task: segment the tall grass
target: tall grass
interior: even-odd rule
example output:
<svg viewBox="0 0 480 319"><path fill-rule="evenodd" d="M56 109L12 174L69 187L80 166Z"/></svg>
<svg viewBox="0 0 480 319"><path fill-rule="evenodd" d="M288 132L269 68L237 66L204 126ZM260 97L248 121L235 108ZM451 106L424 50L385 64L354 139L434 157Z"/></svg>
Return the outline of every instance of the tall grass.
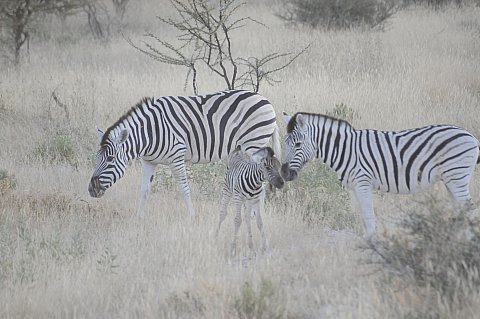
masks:
<svg viewBox="0 0 480 319"><path fill-rule="evenodd" d="M194 204L199 215L198 225L190 223L175 184L169 181L169 172L159 169L144 221L134 219L141 174L140 164L133 161L124 177L100 199L89 198L87 189L98 141L94 127L105 129L144 96L185 94L182 70L155 62L140 54L120 37L112 37L106 42L97 42L90 38L84 21L79 17L71 17L63 31L58 31L60 22L54 19L38 26L51 35L39 41L32 38L29 53L18 68L0 68L0 317L167 318L237 318L257 316L287 318L392 318L421 317L417 292L384 281L374 267L363 263L364 252L357 249L361 236L360 220L346 192L340 188L329 170L318 163L308 164L301 181L287 186L285 191L269 196L264 217L269 249L253 258L243 240L237 259L229 259L227 248L233 234L233 222L222 229L217 242L213 235L218 216L219 194L214 193L223 178L223 165L190 167ZM480 77L480 41L478 35L478 8L449 8L436 12L418 8L403 11L392 17L384 32L338 31L327 32L287 27L275 16L274 1L247 4L246 13L270 27L253 26L234 34L234 42L243 55L290 51L312 42L310 49L281 74L281 83L264 87L262 93L270 99L280 118L281 111L333 112L336 105L348 106L356 117L352 122L356 128L399 129L434 123L450 123L465 127L480 138ZM159 31L154 14L168 14L168 8L152 0L126 13L124 31L135 41L140 41L146 30ZM381 231L396 227L389 222L413 197L381 195L374 200ZM480 309L480 303L475 299L467 307L450 309L437 317L466 318ZM204 93L224 88L208 72L199 89ZM480 179L477 171L472 182L472 196L479 203ZM450 307L440 300L432 299L432 307ZM432 190L443 197L448 196L441 185ZM53 91L68 112L51 97Z"/></svg>

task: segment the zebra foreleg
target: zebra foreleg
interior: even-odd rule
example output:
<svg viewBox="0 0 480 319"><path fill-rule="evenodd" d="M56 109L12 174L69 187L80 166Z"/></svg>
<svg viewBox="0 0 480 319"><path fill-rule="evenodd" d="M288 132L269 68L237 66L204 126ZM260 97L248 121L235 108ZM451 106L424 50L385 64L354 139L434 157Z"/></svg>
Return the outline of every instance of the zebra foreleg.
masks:
<svg viewBox="0 0 480 319"><path fill-rule="evenodd" d="M189 184L188 183L186 172L185 162L182 159L181 161L173 162L170 166L172 172L179 186L179 188L183 196L184 200L188 213L191 218L195 217L195 211L191 200Z"/></svg>
<svg viewBox="0 0 480 319"><path fill-rule="evenodd" d="M141 160L142 166L142 181L140 191L139 206L138 204L137 217L143 220L144 216L144 211L146 202L151 189L151 184L154 176L156 165L144 160Z"/></svg>
<svg viewBox="0 0 480 319"><path fill-rule="evenodd" d="M376 231L376 222L374 213L373 202L373 194L371 188L367 186L362 187L358 187L353 190L357 203L359 204L365 229L366 231L367 238L374 236Z"/></svg>

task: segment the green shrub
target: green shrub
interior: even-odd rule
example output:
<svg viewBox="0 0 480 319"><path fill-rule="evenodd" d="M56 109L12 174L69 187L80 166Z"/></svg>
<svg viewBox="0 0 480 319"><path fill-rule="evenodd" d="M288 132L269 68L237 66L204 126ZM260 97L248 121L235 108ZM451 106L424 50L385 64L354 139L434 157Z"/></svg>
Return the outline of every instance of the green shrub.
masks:
<svg viewBox="0 0 480 319"><path fill-rule="evenodd" d="M372 28L381 25L392 15L396 12L397 8L394 1L388 0L346 0L342 1L334 0L285 0L283 12L279 14L281 18L289 22L307 25L313 28L321 27L327 29L346 29L362 27L365 28Z"/></svg>
<svg viewBox="0 0 480 319"><path fill-rule="evenodd" d="M349 122L351 125L354 120L359 118L358 113L354 110L343 103L339 103L335 105L335 107L330 111L326 111L326 115Z"/></svg>
<svg viewBox="0 0 480 319"><path fill-rule="evenodd" d="M165 313L165 317L168 317L169 311L177 317L188 317L192 316L194 317L205 314L206 307L202 300L201 296L187 290L180 294L178 293L172 293L165 301L165 306L163 310Z"/></svg>
<svg viewBox="0 0 480 319"><path fill-rule="evenodd" d="M117 274L116 270L119 266L117 259L118 255L114 254L107 248L106 247L104 251L101 255L97 260L97 270L104 273Z"/></svg>
<svg viewBox="0 0 480 319"><path fill-rule="evenodd" d="M359 222L356 215L352 212L349 193L342 187L334 170L317 160L306 165L299 174L299 180L287 183L284 191L277 196L283 199L276 204L280 206L278 211L287 211L291 209L291 203L295 203L298 216L308 225L314 227L322 226L337 230L344 229L353 229L358 227Z"/></svg>
<svg viewBox="0 0 480 319"><path fill-rule="evenodd" d="M59 134L54 136L45 142L42 143L35 148L33 152L34 157L50 163L58 164L59 163L65 163L69 164L73 166L77 166L78 162L76 155L74 143L70 137L62 134Z"/></svg>
<svg viewBox="0 0 480 319"><path fill-rule="evenodd" d="M187 172L187 177L191 187L194 188L194 191L199 194L205 199L215 200L219 200L223 185L223 181L226 168L222 162L216 162L218 163L198 164L193 165L187 164L186 168ZM161 192L167 190L172 191L176 191L178 187L177 183L170 170L167 166L161 166L157 171L152 186L152 193Z"/></svg>
<svg viewBox="0 0 480 319"><path fill-rule="evenodd" d="M17 182L14 176L9 174L7 170L0 169L0 195L3 195L7 193L16 188Z"/></svg>
<svg viewBox="0 0 480 319"><path fill-rule="evenodd" d="M480 255L478 251L480 244L480 217L473 217L463 211L458 214L458 207L449 207L447 204L432 197L422 202L422 206L410 209L404 213L395 232L391 234L386 233L379 239L367 241L364 248L371 253L369 261L380 266L387 279L400 278L404 287L409 286L431 294L424 297L434 299L438 298L449 305L463 305L469 301L468 297L480 289Z"/></svg>
<svg viewBox="0 0 480 319"><path fill-rule="evenodd" d="M471 3L471 1L457 0L404 0L404 5L408 6L411 5L425 5L436 10L444 7L448 5L452 5L453 4L457 6L461 6L465 4Z"/></svg>
<svg viewBox="0 0 480 319"><path fill-rule="evenodd" d="M282 293L276 288L270 280L262 278L258 287L253 286L250 282L245 282L241 289L240 294L235 299L234 306L239 318L255 318L259 319L264 318L272 319L285 317L285 313L286 311Z"/></svg>

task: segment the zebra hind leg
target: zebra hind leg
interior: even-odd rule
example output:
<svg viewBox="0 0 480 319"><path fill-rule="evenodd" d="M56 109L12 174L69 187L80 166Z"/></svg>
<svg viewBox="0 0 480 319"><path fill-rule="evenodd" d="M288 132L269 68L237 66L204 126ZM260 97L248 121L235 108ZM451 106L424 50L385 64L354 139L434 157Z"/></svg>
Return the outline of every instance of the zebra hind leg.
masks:
<svg viewBox="0 0 480 319"><path fill-rule="evenodd" d="M445 182L445 185L449 193L454 201L457 205L458 210L461 212L466 212L470 211L474 209L474 204L470 195L469 188L469 176L466 176L460 179L451 179Z"/></svg>

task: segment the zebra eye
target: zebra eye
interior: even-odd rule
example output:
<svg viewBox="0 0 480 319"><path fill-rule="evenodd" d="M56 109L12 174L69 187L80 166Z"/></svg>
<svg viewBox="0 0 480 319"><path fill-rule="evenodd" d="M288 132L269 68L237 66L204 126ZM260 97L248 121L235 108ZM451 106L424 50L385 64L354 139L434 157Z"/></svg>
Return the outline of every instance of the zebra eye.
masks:
<svg viewBox="0 0 480 319"><path fill-rule="evenodd" d="M113 162L115 158L114 156L107 156L107 161L109 162Z"/></svg>
<svg viewBox="0 0 480 319"><path fill-rule="evenodd" d="M301 142L297 142L296 144L295 142L295 147L297 148L301 147L302 142L301 144Z"/></svg>

